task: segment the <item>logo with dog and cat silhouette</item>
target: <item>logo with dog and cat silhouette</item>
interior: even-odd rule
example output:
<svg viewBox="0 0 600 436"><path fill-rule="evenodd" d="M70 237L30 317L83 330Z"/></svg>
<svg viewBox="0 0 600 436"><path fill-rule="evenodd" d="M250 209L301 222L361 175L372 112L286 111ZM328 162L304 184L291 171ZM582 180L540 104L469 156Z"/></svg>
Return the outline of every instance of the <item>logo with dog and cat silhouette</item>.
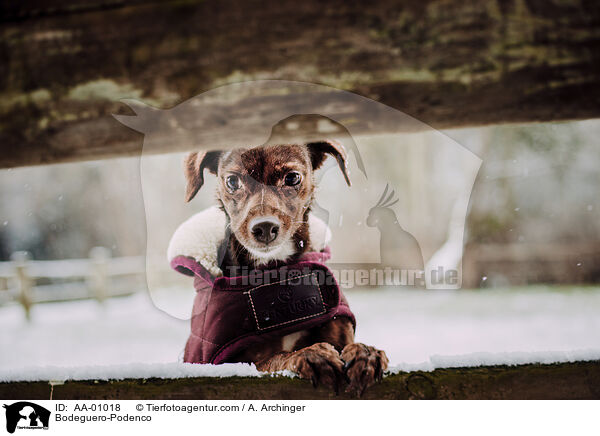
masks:
<svg viewBox="0 0 600 436"><path fill-rule="evenodd" d="M51 412L47 409L35 403L25 401L21 401L9 405L4 404L6 419L6 429L8 433L14 433L17 429L21 430L42 429L47 430L49 427L49 423Z"/></svg>
<svg viewBox="0 0 600 436"><path fill-rule="evenodd" d="M133 113L114 115L117 120L144 135L140 173L147 219L147 283L153 302L169 313L174 313L168 298L161 293L162 277L154 273L153 260L162 261L171 235L164 229L176 229L184 219L212 205L215 196L208 195L196 199L196 204L185 205L181 194L186 189L181 164L183 152L221 150L227 156L231 151L271 144L308 144L315 141L336 141L342 145L348 155L339 154L333 159L327 159L314 175L317 189L310 207L311 214L327 225L318 239L327 240L331 255L328 264L343 288L387 286L427 289L459 289L462 284L462 261L465 225L471 192L482 161L479 157L447 135L393 108L349 92L314 84L279 80L259 80L231 84L210 90L169 109L159 109L134 99L124 101ZM209 190L216 179L208 177L208 169L201 179ZM348 172L343 178L337 171L328 171L334 167L347 168ZM267 111L258 110L266 98L272 103ZM217 252L216 266L227 250ZM187 312L178 312L177 317L188 318ZM272 187L267 185L263 192L270 192ZM165 143L173 153L168 156Z"/></svg>

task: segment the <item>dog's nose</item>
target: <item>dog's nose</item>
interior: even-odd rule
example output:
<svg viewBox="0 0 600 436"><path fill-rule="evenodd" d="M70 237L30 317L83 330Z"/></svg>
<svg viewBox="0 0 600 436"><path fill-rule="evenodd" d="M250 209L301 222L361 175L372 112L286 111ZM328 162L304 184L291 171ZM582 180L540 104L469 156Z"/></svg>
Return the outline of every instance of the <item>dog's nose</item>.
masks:
<svg viewBox="0 0 600 436"><path fill-rule="evenodd" d="M270 221L264 221L257 224L252 227L252 233L255 239L259 242L263 243L268 244L276 239L278 235L279 229L279 225Z"/></svg>

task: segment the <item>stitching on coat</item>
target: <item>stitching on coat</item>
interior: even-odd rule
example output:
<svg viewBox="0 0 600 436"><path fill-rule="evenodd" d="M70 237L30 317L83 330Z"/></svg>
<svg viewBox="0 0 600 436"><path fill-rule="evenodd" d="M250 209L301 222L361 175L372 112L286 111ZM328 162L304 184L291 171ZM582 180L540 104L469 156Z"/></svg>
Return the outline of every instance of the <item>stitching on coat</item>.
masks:
<svg viewBox="0 0 600 436"><path fill-rule="evenodd" d="M249 296L250 301L257 327L259 331L266 330L279 326L306 319L314 317L326 313L325 303L322 294L318 280L316 282L317 287L321 301L323 305L323 311L317 313L292 320L272 325L264 328L260 327L251 292L262 287L269 286L286 282L304 277L310 276L314 276L313 272L298 276L288 279L277 282L265 284L256 287L244 292L246 294Z"/></svg>
<svg viewBox="0 0 600 436"><path fill-rule="evenodd" d="M222 346L221 345L210 341L210 340L204 338L204 337L196 335L194 332L191 332L190 335L196 337L194 338L198 338L200 341L209 343L218 347Z"/></svg>

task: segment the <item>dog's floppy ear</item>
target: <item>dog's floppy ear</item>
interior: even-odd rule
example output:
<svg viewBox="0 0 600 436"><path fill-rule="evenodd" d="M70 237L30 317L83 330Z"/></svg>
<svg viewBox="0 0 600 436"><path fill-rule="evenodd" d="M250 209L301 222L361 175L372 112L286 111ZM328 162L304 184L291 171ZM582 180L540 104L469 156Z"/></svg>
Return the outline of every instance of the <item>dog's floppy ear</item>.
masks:
<svg viewBox="0 0 600 436"><path fill-rule="evenodd" d="M336 160L348 186L351 186L351 182L349 178L347 164L347 155L345 150L341 143L332 140L313 142L306 144L310 154L312 166L314 170L320 168L328 154L336 158Z"/></svg>
<svg viewBox="0 0 600 436"><path fill-rule="evenodd" d="M201 151L199 152L192 152L185 158L184 165L184 171L187 183L185 199L186 203L192 200L204 183L204 178L203 174L205 167L214 174L217 174L218 160L221 152L217 151Z"/></svg>

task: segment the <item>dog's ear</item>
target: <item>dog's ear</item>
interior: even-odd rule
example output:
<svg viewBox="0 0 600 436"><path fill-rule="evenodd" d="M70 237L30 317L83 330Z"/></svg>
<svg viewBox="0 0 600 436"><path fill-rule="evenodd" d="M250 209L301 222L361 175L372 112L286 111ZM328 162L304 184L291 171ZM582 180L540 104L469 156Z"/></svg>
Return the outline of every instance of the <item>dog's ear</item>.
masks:
<svg viewBox="0 0 600 436"><path fill-rule="evenodd" d="M351 186L351 182L348 174L347 161L347 155L345 150L341 143L331 140L315 142L313 142L306 144L310 155L312 167L315 170L321 167L327 157L328 154L335 158L348 186Z"/></svg>
<svg viewBox="0 0 600 436"><path fill-rule="evenodd" d="M221 151L201 151L199 152L192 152L185 158L184 165L184 171L187 183L185 198L186 203L192 200L204 183L204 177L203 173L205 168L214 174L217 174L218 162Z"/></svg>

